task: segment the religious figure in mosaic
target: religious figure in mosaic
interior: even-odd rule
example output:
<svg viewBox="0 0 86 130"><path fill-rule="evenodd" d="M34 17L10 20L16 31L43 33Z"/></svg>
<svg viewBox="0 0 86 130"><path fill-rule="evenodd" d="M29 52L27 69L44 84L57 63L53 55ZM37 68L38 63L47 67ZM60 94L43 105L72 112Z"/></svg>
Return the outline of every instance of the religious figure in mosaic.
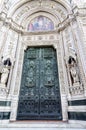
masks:
<svg viewBox="0 0 86 130"><path fill-rule="evenodd" d="M52 30L54 29L54 25L52 21L46 17L42 16L39 16L37 17L31 21L29 25L28 26L28 31L45 31L43 30L47 31Z"/></svg>

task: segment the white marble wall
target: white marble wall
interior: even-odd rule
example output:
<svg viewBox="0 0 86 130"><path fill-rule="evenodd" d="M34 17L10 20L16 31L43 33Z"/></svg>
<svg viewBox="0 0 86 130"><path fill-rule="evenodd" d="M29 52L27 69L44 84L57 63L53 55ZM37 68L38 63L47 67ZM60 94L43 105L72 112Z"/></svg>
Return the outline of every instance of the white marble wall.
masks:
<svg viewBox="0 0 86 130"><path fill-rule="evenodd" d="M48 3L49 1L46 3L42 1L41 6L39 1L36 3L38 8L34 7L34 2L30 2L22 6L17 9L16 6L13 9L16 9L14 14L12 8L7 11L2 8L0 8L4 11L0 10L0 41L0 60L3 55L5 57L9 55L12 61L12 65L10 73L10 75L7 87L9 91L8 91L7 95L0 96L0 101L10 101L12 102L11 107L7 108L8 107L0 107L0 112L5 111L11 111L10 121L15 121L16 119L17 109L19 94L21 80L21 76L23 63L24 49L28 46L44 46L52 45L57 50L58 64L59 75L60 87L61 96L62 108L63 120L66 121L68 120L68 116L67 112L74 111L82 112L86 112L86 106L82 106L78 107L76 106L72 106L68 107L67 101L70 100L86 99L86 46L86 9L84 9L86 3L82 4L82 3L86 1L79 0L77 5L77 0L75 0L74 5L74 6L70 6L66 1L61 4L63 4L68 7L66 9L61 5L57 2ZM46 32L29 33L26 29L26 25L28 25L28 19L30 23L30 20L35 17L42 14L52 19L53 19L55 25L55 29L54 31ZM70 48L71 48L76 52L77 56L78 65L80 80L81 78L81 84L79 84L77 93L72 93L72 95L70 94L69 89L71 86L71 81L68 66L68 59L70 55ZM44 12L37 13L35 14L34 12L39 11L40 11L41 8ZM34 14L30 17L29 17L33 11ZM45 13L47 10L51 13L50 15L48 11L45 15ZM28 10L27 8L27 4L29 8ZM73 87L77 87L77 85ZM78 8L76 6L75 8L76 4ZM22 9L24 8L25 10Z"/></svg>

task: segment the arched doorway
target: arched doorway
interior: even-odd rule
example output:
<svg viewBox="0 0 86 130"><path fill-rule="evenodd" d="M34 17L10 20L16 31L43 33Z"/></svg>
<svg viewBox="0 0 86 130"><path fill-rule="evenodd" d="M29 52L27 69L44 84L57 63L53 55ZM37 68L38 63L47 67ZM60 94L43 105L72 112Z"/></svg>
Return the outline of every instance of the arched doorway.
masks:
<svg viewBox="0 0 86 130"><path fill-rule="evenodd" d="M52 5L49 9L45 8L45 3L46 2L42 1L44 4L42 10L40 7L36 8L33 8L33 11L29 10L28 9L28 14L26 11L25 15L22 16L21 19L18 17L17 13L18 9L15 13L15 19L21 24L23 28L23 32L19 37L17 53L16 58L16 75L14 76L16 81L16 83L14 80L14 95L16 95L16 101L12 101L13 107L14 105L16 109L12 109L11 118L11 120L17 120L15 119L21 120L21 118L25 120L29 120L33 118L34 119L32 116L30 118L30 114L28 114L27 105L28 103L26 98L24 101L26 100L22 106L25 106L26 103L26 111L22 109L19 111L19 104L21 97L21 87L22 89L21 83L22 77L21 79L23 64L23 60L24 52L25 48L29 47L32 48L32 46L36 46L39 50L42 49L41 46L54 46L54 47L56 50L56 55L58 58L57 60L57 57L55 61L57 65L57 61L58 61L58 65L59 81L59 95L60 93L61 91L61 95L59 97L60 105L59 105L61 109L61 105L62 107L62 113L60 109L60 112L56 112L55 114L53 108L52 110L52 117L48 117L48 113L46 117L46 115L47 111L45 114L45 117L42 118L42 116L38 115L38 117L34 116L36 120L40 119L56 120L64 120L64 121L68 119L67 112L67 101L65 91L65 82L68 83L65 81L64 74L64 65L63 56L64 58L63 49L63 43L61 35L57 31L57 24L59 25L60 22L66 17L67 9L63 9L65 8L61 5L60 5L63 13L62 17L60 14L60 11L56 12L53 10ZM20 113L24 113L25 112L29 115L28 118L24 117L19 117L20 116ZM23 6L20 8L24 9L28 8L26 6L31 4L32 5L34 3L28 3L25 3L24 8ZM38 93L39 102L38 103L39 107L37 108L40 108L40 97L40 93ZM39 69L39 76L40 78L41 77L40 73L41 71L40 66L41 68L40 63L38 67ZM44 88L49 88L51 91L52 87L44 87L43 89L45 92L45 89ZM58 5L61 4L54 1L55 4ZM39 54L40 56L42 52L40 50ZM55 96L58 96L58 94L55 92ZM57 80L56 83L58 80L58 75L56 76ZM47 1L48 6L49 4L49 2L51 1ZM50 101L51 105L47 105L49 106L52 106L52 104ZM58 116L58 113L60 113L60 116ZM40 87L40 81L39 79L39 84ZM56 99L56 104L58 104L57 101ZM52 0L50 4L51 6L52 2ZM21 9L18 11L21 12ZM35 20L38 20L36 23ZM37 111L39 111L40 114L40 109ZM59 111L57 108L56 111ZM19 116L18 117L18 112L19 114ZM40 88L39 86L39 90L40 90ZM32 94L33 96L33 91ZM61 97L61 102L60 100ZM36 5L35 7L37 7ZM41 62L40 60L39 62ZM55 91L57 90L53 90ZM20 108L22 108L21 106ZM32 6L31 7L32 9ZM20 96L19 94L20 93ZM27 93L26 94L27 96ZM24 96L25 98L25 95ZM56 98L57 100L57 97ZM33 102L32 103L33 105ZM51 109L52 107L50 108Z"/></svg>

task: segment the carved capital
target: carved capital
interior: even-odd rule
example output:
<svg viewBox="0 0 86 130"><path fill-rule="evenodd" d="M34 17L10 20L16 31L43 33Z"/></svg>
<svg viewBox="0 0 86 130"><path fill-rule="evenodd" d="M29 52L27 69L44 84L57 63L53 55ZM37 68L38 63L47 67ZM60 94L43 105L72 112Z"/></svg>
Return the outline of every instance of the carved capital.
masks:
<svg viewBox="0 0 86 130"><path fill-rule="evenodd" d="M24 43L23 47L25 51L28 47L28 45Z"/></svg>
<svg viewBox="0 0 86 130"><path fill-rule="evenodd" d="M63 22L59 23L58 27L57 28L58 33L59 32L64 30L64 29L70 25L70 23L76 21L76 19L75 15L71 14L69 14L65 20Z"/></svg>
<svg viewBox="0 0 86 130"><path fill-rule="evenodd" d="M5 12L1 12L0 15L0 19L3 23L6 27L7 26L13 30L17 32L22 34L23 32L23 27L14 22L11 18L7 18L7 14Z"/></svg>
<svg viewBox="0 0 86 130"><path fill-rule="evenodd" d="M78 8L77 5L74 9L73 7L73 10L72 10L75 16L86 17L86 8Z"/></svg>

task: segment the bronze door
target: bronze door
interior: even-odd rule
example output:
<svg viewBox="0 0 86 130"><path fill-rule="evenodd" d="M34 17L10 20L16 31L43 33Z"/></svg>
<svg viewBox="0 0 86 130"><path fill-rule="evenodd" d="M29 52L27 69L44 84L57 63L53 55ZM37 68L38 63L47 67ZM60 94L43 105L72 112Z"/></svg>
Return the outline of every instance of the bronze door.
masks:
<svg viewBox="0 0 86 130"><path fill-rule="evenodd" d="M30 48L29 48L25 51L23 67L22 73L21 84L20 90L18 107L17 114L17 120L62 120L62 114L61 105L60 92L59 83L58 70L57 63L56 50L51 47L32 47Z"/></svg>

